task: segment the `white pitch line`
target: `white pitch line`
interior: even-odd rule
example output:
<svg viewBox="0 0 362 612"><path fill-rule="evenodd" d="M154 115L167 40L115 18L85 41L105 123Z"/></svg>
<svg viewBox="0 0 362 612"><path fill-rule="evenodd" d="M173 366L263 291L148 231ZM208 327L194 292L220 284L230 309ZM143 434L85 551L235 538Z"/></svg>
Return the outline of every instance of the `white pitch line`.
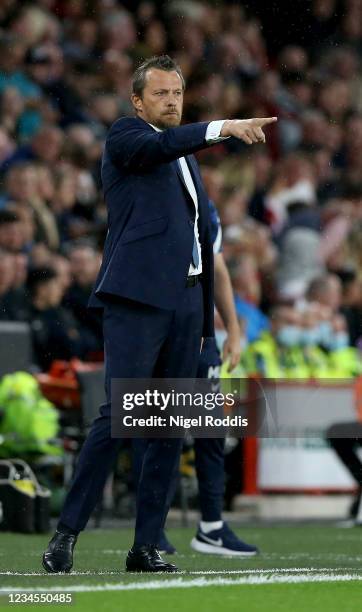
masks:
<svg viewBox="0 0 362 612"><path fill-rule="evenodd" d="M244 569L230 570L192 570L188 571L184 570L179 571L178 574L187 575L240 575L263 574L294 573L330 572L329 573L352 570L350 567L323 568L319 567L295 567L293 568ZM87 571L73 571L69 573L60 572L55 575L62 577L77 576L119 575L117 576L130 575L127 571L95 571L89 570ZM0 575L7 576L31 576L54 577L54 574L49 574L44 571L40 572L14 572L9 570L7 571L0 571Z"/></svg>
<svg viewBox="0 0 362 612"><path fill-rule="evenodd" d="M181 578L172 579L163 581L157 580L146 582L137 582L130 584L79 585L76 585L41 588L20 588L16 586L10 587L0 588L0 593L17 592L54 592L61 590L64 592L80 592L128 591L143 590L157 590L177 588L188 588L216 586L231 586L254 585L277 584L288 584L331 582L339 582L362 581L362 576L350 574L333 575L329 574L300 574L286 575L256 576L251 576L243 578L232 579L228 578L198 578L190 580L185 580Z"/></svg>
<svg viewBox="0 0 362 612"><path fill-rule="evenodd" d="M340 571L351 570L350 567L329 568L311 567L295 567L293 568L280 568L258 569L227 570L198 570L187 572L189 574L193 574L197 575L202 574L247 574L245 575L254 574L265 574L272 573L270 574L289 573L309 573L328 572L330 573Z"/></svg>
<svg viewBox="0 0 362 612"><path fill-rule="evenodd" d="M94 571L88 570L90 571L76 571L69 573L61 572L55 574L58 576L86 576L117 575L121 575L127 573L122 571ZM5 576L37 576L50 577L55 575L51 574L44 572L46 571L40 572L20 572L6 571L4 572L0 572L0 575Z"/></svg>

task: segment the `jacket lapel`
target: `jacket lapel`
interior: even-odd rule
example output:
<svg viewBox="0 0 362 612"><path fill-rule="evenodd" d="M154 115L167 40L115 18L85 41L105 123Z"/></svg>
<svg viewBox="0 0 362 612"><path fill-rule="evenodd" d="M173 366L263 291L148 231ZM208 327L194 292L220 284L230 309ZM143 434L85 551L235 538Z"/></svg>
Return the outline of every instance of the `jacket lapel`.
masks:
<svg viewBox="0 0 362 612"><path fill-rule="evenodd" d="M205 196L205 190L201 181L199 177L199 173L196 160L193 155L185 156L186 161L187 161L191 176L196 190L199 204Z"/></svg>
<svg viewBox="0 0 362 612"><path fill-rule="evenodd" d="M197 165L193 155L189 155L184 157L186 159L196 191L198 200L199 213L200 219L202 216L201 211L203 207L203 202L205 198L205 191L199 176ZM195 209L193 200L188 189L180 166L177 160L171 162L183 186L189 207L193 217L195 216ZM154 131L154 128L141 118L137 117L136 119L141 122L144 126L151 131Z"/></svg>
<svg viewBox="0 0 362 612"><path fill-rule="evenodd" d="M176 159L172 164L182 185L186 199L187 206L192 219L196 218L195 217L195 207L194 202L188 189L179 163L178 163Z"/></svg>
<svg viewBox="0 0 362 612"><path fill-rule="evenodd" d="M203 223L208 217L208 206L205 210L205 204L208 203L208 198L203 185L200 177L198 168L197 163L193 155L186 156L186 158L195 187L197 193L200 222Z"/></svg>
<svg viewBox="0 0 362 612"><path fill-rule="evenodd" d="M187 194L191 200L192 200L185 181L184 178L179 162L176 160L173 162L172 162L178 176Z"/></svg>

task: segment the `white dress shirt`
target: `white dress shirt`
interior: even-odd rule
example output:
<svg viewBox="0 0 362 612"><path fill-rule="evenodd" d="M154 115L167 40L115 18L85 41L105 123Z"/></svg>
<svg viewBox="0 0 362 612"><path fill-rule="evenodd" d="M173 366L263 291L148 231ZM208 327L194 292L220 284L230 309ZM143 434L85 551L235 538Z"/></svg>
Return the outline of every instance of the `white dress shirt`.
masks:
<svg viewBox="0 0 362 612"><path fill-rule="evenodd" d="M198 219L199 219L198 200L196 189L185 157L178 158L187 189L194 203L195 209L195 221L194 225L195 239L197 247L199 259L199 264L197 269L191 262L188 273L189 276L202 274L202 267L201 248L199 236ZM221 137L220 133L225 120L219 120L217 121L211 121L206 129L205 139L207 143L212 143L224 140L227 137ZM162 131L161 129L151 124L148 124L157 131Z"/></svg>

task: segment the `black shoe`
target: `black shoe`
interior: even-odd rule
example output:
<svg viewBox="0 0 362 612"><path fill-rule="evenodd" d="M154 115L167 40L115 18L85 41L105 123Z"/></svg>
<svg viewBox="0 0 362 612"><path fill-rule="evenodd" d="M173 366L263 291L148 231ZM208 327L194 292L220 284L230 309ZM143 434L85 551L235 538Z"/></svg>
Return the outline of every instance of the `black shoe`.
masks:
<svg viewBox="0 0 362 612"><path fill-rule="evenodd" d="M57 530L50 541L47 550L43 553L42 563L45 570L50 573L64 572L68 572L71 570L73 563L73 550L77 539L77 535L66 534Z"/></svg>
<svg viewBox="0 0 362 612"><path fill-rule="evenodd" d="M152 545L146 545L148 546L132 547L127 556L126 563L126 571L133 572L177 572L178 568L174 564L168 563L163 560L156 547Z"/></svg>

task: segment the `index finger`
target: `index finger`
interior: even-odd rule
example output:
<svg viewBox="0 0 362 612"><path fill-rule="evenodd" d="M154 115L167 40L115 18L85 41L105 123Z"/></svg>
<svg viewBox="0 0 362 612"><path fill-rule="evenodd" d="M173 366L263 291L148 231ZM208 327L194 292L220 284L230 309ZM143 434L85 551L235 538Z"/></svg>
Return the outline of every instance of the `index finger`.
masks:
<svg viewBox="0 0 362 612"><path fill-rule="evenodd" d="M229 362L227 370L228 373L232 372L236 367L238 363L238 360L232 359L230 359Z"/></svg>
<svg viewBox="0 0 362 612"><path fill-rule="evenodd" d="M276 117L268 117L266 118L255 118L254 120L257 124L257 125L261 127L261 126L273 123L277 121L279 119Z"/></svg>

